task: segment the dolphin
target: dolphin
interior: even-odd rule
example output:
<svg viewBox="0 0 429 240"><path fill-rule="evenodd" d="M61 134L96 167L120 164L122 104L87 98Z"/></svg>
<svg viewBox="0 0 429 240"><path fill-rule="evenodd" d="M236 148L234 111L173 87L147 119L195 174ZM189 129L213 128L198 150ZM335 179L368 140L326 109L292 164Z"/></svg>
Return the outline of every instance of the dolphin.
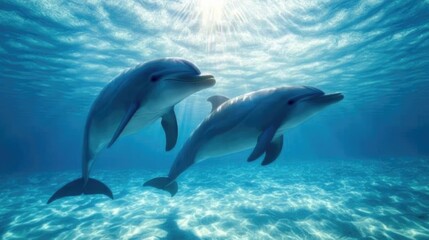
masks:
<svg viewBox="0 0 429 240"><path fill-rule="evenodd" d="M164 130L166 138L166 151L170 150L176 145L178 130L174 106L180 101L194 93L214 85L216 81L212 75L202 75L199 69L192 63L186 60L177 58L164 58L147 62L123 72L106 85L94 102L87 117L83 142L82 173L81 177L65 185L53 194L47 203L68 196L75 196L83 194L103 194L113 199L113 195L111 191L104 183L89 177L91 168L94 162L95 157L102 149L111 147L119 137L134 133L161 118L161 124Z"/></svg>
<svg viewBox="0 0 429 240"><path fill-rule="evenodd" d="M143 186L150 186L167 191L173 196L177 193L178 187L176 180L180 174L195 163L208 159L252 148L253 150L246 161L252 162L265 154L261 165L268 165L277 159L282 149L283 143L283 135L286 130L296 126L326 107L342 100L344 96L340 93L326 94L322 91L312 87L300 86L298 87L285 87L269 88L249 93L230 99L223 96L213 96L207 99L212 105L212 111L199 126L195 129L178 154L171 168L167 177L158 177L145 182Z"/></svg>

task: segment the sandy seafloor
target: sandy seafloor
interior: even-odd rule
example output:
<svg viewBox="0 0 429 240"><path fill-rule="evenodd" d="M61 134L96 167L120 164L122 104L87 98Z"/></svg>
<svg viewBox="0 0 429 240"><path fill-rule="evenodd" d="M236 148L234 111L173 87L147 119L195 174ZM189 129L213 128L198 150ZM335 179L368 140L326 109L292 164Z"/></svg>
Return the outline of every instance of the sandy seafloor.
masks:
<svg viewBox="0 0 429 240"><path fill-rule="evenodd" d="M315 162L298 160L275 163L267 167L239 162L227 164L199 164L188 170L179 180L179 192L173 199L167 194L155 189L141 187L143 182L153 177L164 175L166 171L110 171L94 170L94 176L110 186L115 196L114 201L102 196L84 196L65 198L48 205L46 201L58 187L79 176L79 172L9 175L1 175L0 216L0 235L2 239L429 239L429 160L417 159L352 160L346 161L337 160Z"/></svg>

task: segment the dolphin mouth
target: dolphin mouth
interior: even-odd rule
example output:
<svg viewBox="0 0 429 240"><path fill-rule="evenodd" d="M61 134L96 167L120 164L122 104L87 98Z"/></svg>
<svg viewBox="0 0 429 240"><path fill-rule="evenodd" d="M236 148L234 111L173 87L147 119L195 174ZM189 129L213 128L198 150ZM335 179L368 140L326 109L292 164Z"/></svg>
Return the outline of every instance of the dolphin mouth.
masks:
<svg viewBox="0 0 429 240"><path fill-rule="evenodd" d="M213 86L216 82L216 81L213 75L198 75L180 74L174 74L164 79L167 81L174 81L183 83L194 84L202 85Z"/></svg>
<svg viewBox="0 0 429 240"><path fill-rule="evenodd" d="M334 93L330 94L316 94L305 99L305 101L307 101L318 104L328 105L341 101L343 98L344 100L344 95L341 93Z"/></svg>

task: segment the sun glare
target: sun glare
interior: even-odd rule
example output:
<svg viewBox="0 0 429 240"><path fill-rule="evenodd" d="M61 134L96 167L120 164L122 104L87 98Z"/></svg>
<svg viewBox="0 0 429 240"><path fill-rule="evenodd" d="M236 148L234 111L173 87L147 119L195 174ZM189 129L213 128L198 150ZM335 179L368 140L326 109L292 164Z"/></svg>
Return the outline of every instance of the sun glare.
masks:
<svg viewBox="0 0 429 240"><path fill-rule="evenodd" d="M197 10L198 14L199 16L200 14L201 27L208 29L212 29L217 27L221 25L224 13L225 0L198 0L196 12Z"/></svg>
<svg viewBox="0 0 429 240"><path fill-rule="evenodd" d="M219 38L224 38L224 25L229 23L222 22L225 21L225 0L197 0L196 6L195 10L199 19L200 30L201 36L205 36L207 50L209 50L215 46L216 42L219 42Z"/></svg>
<svg viewBox="0 0 429 240"><path fill-rule="evenodd" d="M195 39L200 42L205 42L207 50L211 51L219 48L229 37L234 36L237 25L244 22L246 18L243 10L237 0L193 0L183 4L176 19L178 26L185 24L186 28L192 32ZM184 35L190 36L185 33Z"/></svg>

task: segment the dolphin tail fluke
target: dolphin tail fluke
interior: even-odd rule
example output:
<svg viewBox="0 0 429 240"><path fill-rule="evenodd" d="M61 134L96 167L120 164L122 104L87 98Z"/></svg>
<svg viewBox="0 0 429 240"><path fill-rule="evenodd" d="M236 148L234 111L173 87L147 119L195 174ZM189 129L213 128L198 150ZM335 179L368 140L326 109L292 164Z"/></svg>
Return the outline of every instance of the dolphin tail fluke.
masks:
<svg viewBox="0 0 429 240"><path fill-rule="evenodd" d="M110 189L103 183L93 178L89 178L85 185L85 180L82 178L80 178L68 183L61 188L53 194L46 204L48 204L58 199L69 196L76 196L84 194L86 195L95 194L102 194L107 196L113 200L113 195Z"/></svg>
<svg viewBox="0 0 429 240"><path fill-rule="evenodd" d="M177 182L172 179L168 177L158 177L145 182L143 186L149 186L153 187L166 191L170 193L172 198L177 192L178 191L178 187Z"/></svg>

